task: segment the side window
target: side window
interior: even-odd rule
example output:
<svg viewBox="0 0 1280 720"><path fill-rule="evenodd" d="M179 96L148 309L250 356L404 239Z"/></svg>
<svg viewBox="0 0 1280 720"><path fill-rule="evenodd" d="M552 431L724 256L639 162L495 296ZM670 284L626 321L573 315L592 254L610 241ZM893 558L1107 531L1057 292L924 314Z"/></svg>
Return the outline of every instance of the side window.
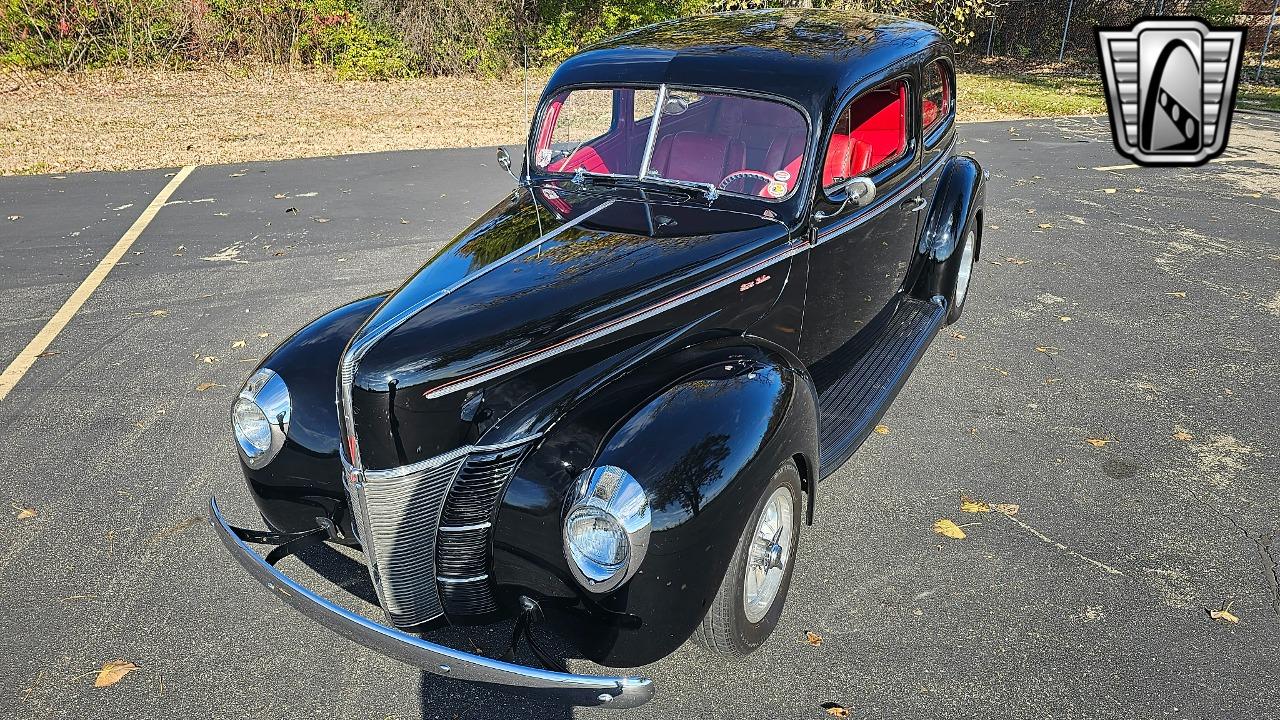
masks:
<svg viewBox="0 0 1280 720"><path fill-rule="evenodd" d="M866 92L851 101L837 118L827 149L823 167L823 188L829 188L851 177L872 175L902 157L907 149L907 83L902 80L894 80Z"/></svg>
<svg viewBox="0 0 1280 720"><path fill-rule="evenodd" d="M925 69L922 98L922 116L925 136L937 126L950 114L952 96L951 75L947 64L940 59L932 63Z"/></svg>

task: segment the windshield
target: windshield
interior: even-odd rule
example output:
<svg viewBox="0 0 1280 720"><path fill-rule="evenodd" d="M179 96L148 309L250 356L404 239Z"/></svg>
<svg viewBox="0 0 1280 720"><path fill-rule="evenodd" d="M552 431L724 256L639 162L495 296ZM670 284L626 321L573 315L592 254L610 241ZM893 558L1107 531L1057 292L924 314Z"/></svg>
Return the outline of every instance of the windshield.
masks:
<svg viewBox="0 0 1280 720"><path fill-rule="evenodd" d="M656 88L623 87L570 89L551 96L544 106L534 145L534 171L550 174L604 176L706 185L722 192L777 201L790 197L800 175L808 131L807 122L801 111L783 102L717 91L689 90L663 86ZM656 128L652 120L660 106Z"/></svg>

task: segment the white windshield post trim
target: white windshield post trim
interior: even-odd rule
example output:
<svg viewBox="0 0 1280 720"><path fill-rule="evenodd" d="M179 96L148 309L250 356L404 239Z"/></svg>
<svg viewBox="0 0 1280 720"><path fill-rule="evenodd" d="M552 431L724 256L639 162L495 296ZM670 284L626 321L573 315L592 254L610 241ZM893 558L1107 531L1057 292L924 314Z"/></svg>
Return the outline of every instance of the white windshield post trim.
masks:
<svg viewBox="0 0 1280 720"><path fill-rule="evenodd" d="M667 86L664 82L659 87L654 110L643 156L638 178L643 179L647 177L658 131L661 120L661 114L664 106L667 93Z"/></svg>

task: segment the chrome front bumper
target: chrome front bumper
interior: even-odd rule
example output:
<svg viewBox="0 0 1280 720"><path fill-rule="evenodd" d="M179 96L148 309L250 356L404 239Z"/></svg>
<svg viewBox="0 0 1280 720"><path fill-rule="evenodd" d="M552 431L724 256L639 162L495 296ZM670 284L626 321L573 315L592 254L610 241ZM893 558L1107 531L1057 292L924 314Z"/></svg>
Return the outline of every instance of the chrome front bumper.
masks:
<svg viewBox="0 0 1280 720"><path fill-rule="evenodd" d="M554 700L577 706L605 706L613 708L632 708L643 704L653 697L653 683L646 678L579 675L542 670L475 655L430 642L375 622L328 601L294 581L269 564L236 535L222 515L215 498L210 500L210 522L225 546L250 575L285 602L330 630L382 654L440 676L497 686L502 690Z"/></svg>

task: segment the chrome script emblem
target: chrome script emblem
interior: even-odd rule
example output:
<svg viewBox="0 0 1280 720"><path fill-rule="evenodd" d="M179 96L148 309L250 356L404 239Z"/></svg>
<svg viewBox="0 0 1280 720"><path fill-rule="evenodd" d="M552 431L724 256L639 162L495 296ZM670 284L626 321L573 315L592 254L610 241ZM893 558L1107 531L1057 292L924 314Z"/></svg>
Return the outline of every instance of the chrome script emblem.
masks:
<svg viewBox="0 0 1280 720"><path fill-rule="evenodd" d="M1199 18L1161 18L1141 20L1128 28L1097 28L1097 38L1102 75L1117 151L1141 165L1200 165L1224 151L1234 102L1245 33L1243 28L1213 29Z"/></svg>

